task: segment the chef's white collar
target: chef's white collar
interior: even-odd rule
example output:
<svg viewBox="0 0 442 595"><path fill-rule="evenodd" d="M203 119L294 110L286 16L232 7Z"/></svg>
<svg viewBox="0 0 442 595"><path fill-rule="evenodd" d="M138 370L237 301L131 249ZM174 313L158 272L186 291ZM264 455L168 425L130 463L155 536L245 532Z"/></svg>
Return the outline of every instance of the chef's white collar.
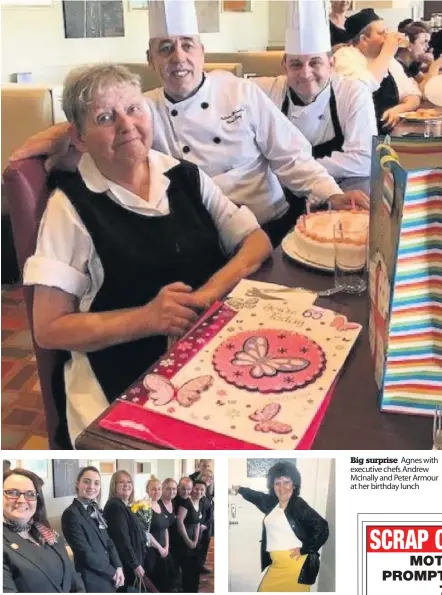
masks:
<svg viewBox="0 0 442 595"><path fill-rule="evenodd" d="M198 89L195 93L186 98L182 100L177 102L173 102L169 100L165 92L164 87L162 89L163 94L166 105L169 110L184 108L196 100L200 100L206 97L209 89L209 77L203 73L203 80Z"/></svg>
<svg viewBox="0 0 442 595"><path fill-rule="evenodd" d="M291 96L289 90L288 79L286 85L286 93L288 96L291 107L292 114L296 117L302 116L304 111L310 108L314 109L314 107L321 106L325 105L330 99L331 93L331 82L332 78L331 75L327 84L316 97L314 101L310 103L303 106L295 105L291 99Z"/></svg>
<svg viewBox="0 0 442 595"><path fill-rule="evenodd" d="M172 157L151 149L148 156L150 168L150 178L149 201L145 201L133 193L103 176L97 167L90 154L88 153L83 154L78 165L78 169L86 186L91 192L100 193L111 191L112 193L119 202L125 205L148 209L156 208L164 197L170 182L169 178L164 174L180 162Z"/></svg>

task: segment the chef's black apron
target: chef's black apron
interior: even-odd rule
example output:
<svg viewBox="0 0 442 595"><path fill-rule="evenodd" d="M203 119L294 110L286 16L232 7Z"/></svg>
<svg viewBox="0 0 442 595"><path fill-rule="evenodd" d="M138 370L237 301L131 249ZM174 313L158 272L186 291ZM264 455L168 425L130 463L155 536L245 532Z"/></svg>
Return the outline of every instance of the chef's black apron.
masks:
<svg viewBox="0 0 442 595"><path fill-rule="evenodd" d="M334 131L334 137L327 141L312 147L312 154L315 159L319 159L330 155L335 151L342 151L344 141L344 137L337 113L336 97L331 85L330 92L330 98L329 103L330 109L330 113ZM291 211L291 215L296 221L305 211L305 198L296 197L289 189L284 189L285 195L290 206ZM282 107L282 112L288 117L289 101L289 96L287 92ZM289 88L290 95L292 100L295 105L304 105L297 95Z"/></svg>
<svg viewBox="0 0 442 595"><path fill-rule="evenodd" d="M180 281L196 289L226 263L226 258L221 249L217 230L208 212L202 202L198 168L191 163L182 162L165 173L170 182L167 192L169 200L170 214L162 216L144 216L127 210L103 193L93 193L85 185L79 173L57 172L55 183L66 195L78 213L91 238L104 270L104 281L90 307L89 312L103 312L142 306L152 300L165 285ZM117 345L86 354L92 369L109 402L116 398L165 352L167 345L167 336L152 336Z"/></svg>
<svg viewBox="0 0 442 595"><path fill-rule="evenodd" d="M391 131L391 128L385 126L381 119L385 111L399 104L399 93L397 85L391 73L389 72L387 77L384 78L378 90L373 93L373 98L375 109L378 131L379 134L386 134Z"/></svg>

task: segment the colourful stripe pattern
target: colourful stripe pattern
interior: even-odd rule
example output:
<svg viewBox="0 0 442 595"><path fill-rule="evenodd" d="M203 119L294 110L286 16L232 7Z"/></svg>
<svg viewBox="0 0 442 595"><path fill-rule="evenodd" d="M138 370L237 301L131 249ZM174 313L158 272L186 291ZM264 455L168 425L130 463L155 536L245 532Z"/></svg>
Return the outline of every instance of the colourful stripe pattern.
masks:
<svg viewBox="0 0 442 595"><path fill-rule="evenodd" d="M384 385L381 397L381 410L432 415L436 403L442 402L442 170L418 170L408 174L407 190L405 196L392 308ZM418 152L426 146L423 142L422 147L413 145L413 152ZM405 147L399 148L405 152Z"/></svg>

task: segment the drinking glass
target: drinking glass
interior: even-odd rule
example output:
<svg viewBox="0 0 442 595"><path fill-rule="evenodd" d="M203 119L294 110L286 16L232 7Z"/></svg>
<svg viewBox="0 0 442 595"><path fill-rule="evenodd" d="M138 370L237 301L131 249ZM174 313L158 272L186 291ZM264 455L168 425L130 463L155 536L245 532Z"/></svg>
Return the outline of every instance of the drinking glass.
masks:
<svg viewBox="0 0 442 595"><path fill-rule="evenodd" d="M430 120L425 120L424 125L424 137L428 138L429 137L438 137L442 136L442 119L428 119Z"/></svg>
<svg viewBox="0 0 442 595"><path fill-rule="evenodd" d="M334 225L335 287L343 292L353 294L361 294L366 290L367 284L367 260L368 238L368 225L356 228L352 228L347 219L345 222L339 221Z"/></svg>

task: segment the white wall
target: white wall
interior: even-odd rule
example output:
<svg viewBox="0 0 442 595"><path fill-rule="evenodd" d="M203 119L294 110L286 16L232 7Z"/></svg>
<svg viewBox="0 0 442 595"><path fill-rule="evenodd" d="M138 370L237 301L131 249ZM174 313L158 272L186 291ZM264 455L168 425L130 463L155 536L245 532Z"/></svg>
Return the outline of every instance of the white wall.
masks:
<svg viewBox="0 0 442 595"><path fill-rule="evenodd" d="M64 30L62 4L61 0L54 0L53 6L48 8L28 7L17 8L1 7L1 79L3 83L10 80L10 74L16 72L30 72L34 69L60 65L70 65L103 60L125 62L136 62L145 61L145 54L148 43L148 12L141 10L128 10L128 0L123 0L124 9L125 37L84 39L65 39ZM268 2L263 0L252 0L252 13L220 13L220 32L201 35L207 51L261 50L266 48L268 39Z"/></svg>

